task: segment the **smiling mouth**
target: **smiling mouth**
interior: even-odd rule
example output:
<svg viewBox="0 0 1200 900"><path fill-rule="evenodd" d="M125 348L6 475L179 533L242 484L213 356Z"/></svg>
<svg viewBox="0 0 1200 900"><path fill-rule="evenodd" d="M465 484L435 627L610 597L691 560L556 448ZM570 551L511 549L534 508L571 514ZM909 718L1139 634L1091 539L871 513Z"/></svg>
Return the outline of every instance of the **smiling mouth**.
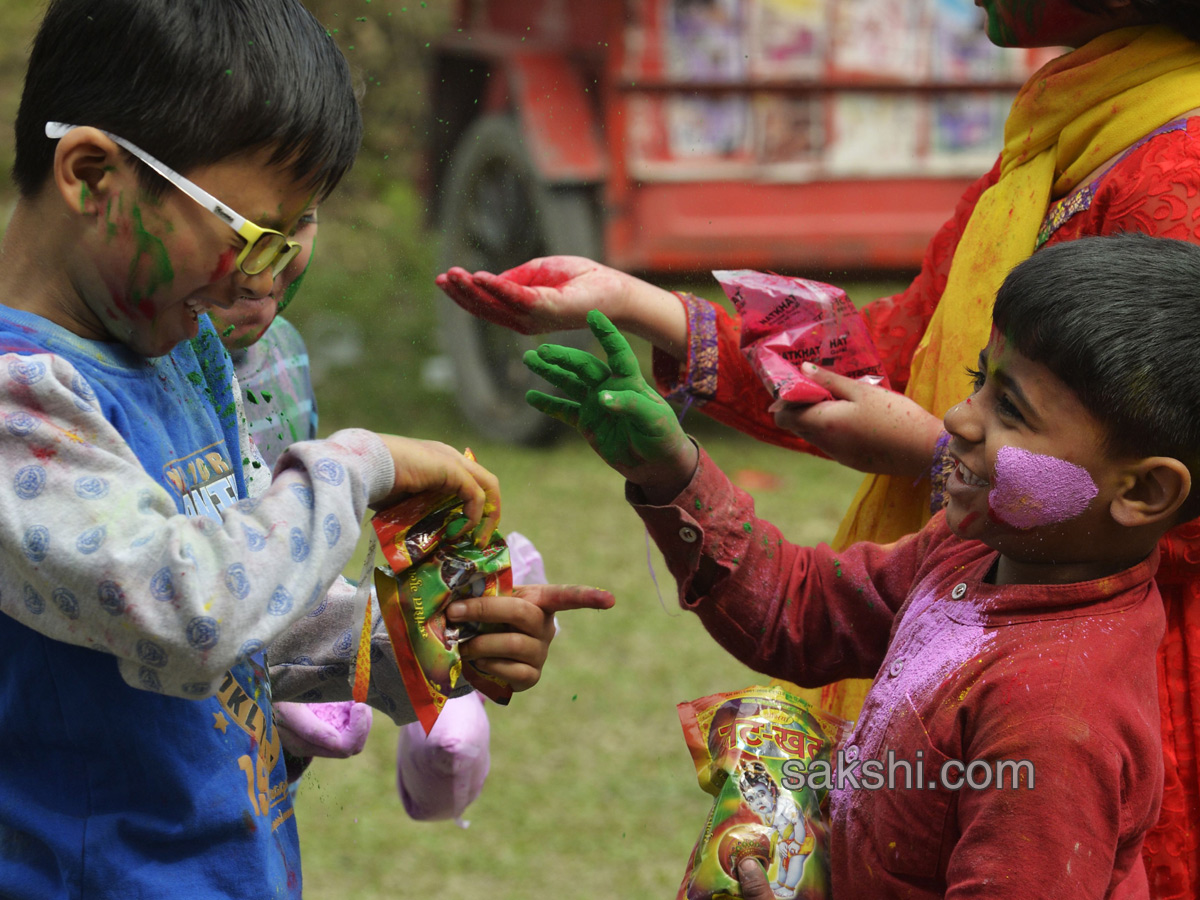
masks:
<svg viewBox="0 0 1200 900"><path fill-rule="evenodd" d="M959 477L966 485L977 487L988 487L990 482L976 475L959 460L955 460L955 470Z"/></svg>

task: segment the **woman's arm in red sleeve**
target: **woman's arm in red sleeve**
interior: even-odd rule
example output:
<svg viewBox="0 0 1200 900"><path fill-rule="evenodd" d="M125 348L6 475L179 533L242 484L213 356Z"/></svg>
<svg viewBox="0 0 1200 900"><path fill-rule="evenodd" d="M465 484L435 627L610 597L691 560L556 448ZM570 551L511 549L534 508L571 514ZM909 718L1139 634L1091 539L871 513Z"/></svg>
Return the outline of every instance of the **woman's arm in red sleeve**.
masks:
<svg viewBox="0 0 1200 900"><path fill-rule="evenodd" d="M767 410L773 399L740 351L740 322L718 305L685 293L680 295L688 320L688 351L683 361L656 349L654 355L654 374L659 391L670 398L695 400L705 415L765 442L822 456L821 452L791 432L779 428ZM912 355L942 294L955 248L978 197L998 176L998 164L986 175L974 182L962 196L952 218L941 228L928 247L920 273L905 292L867 304L862 311L894 389L903 391L907 381Z"/></svg>

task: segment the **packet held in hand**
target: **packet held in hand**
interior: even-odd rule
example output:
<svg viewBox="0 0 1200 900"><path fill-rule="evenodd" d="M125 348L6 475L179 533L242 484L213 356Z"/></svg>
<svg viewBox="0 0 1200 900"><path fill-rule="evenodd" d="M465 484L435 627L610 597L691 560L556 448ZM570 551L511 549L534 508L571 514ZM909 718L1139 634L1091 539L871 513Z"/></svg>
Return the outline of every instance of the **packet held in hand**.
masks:
<svg viewBox="0 0 1200 900"><path fill-rule="evenodd" d="M497 531L485 548L477 547L460 498L423 492L374 515L372 522L388 565L375 569L375 584L379 604L408 694L418 718L428 735L451 692L465 679L458 645L485 631L502 630L502 625L448 622L444 607L457 598L511 594L512 582L508 548ZM469 680L484 695L500 704L507 704L512 694L511 686L479 670L467 661L473 672Z"/></svg>
<svg viewBox="0 0 1200 900"><path fill-rule="evenodd" d="M827 790L802 785L800 776L818 759L828 763L848 723L816 708L776 685L714 695L678 705L683 732L694 762L700 787L716 798L693 852L677 897L689 900L722 900L741 896L737 874L738 864L748 856L757 859L765 869L775 897L787 900L828 900L830 893L828 821L824 803Z"/></svg>
<svg viewBox="0 0 1200 900"><path fill-rule="evenodd" d="M741 320L740 348L775 400L769 411L775 411L785 402L807 404L833 398L827 390L803 374L800 365L807 362L874 385L890 386L865 322L843 291L833 286L809 280L747 270L712 272L735 306Z"/></svg>

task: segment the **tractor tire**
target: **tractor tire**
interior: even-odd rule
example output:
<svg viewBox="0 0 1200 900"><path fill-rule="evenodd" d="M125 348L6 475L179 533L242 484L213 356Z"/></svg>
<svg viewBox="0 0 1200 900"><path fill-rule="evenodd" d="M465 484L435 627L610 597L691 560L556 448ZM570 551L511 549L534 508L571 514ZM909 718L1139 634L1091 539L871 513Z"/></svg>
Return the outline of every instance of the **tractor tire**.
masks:
<svg viewBox="0 0 1200 900"><path fill-rule="evenodd" d="M534 169L514 117L494 113L477 118L465 131L450 159L439 206L439 225L442 233L438 271L454 266L497 273L539 256L567 254L597 258L601 251L594 191L583 187L560 187L544 184ZM530 338L472 316L438 291L438 340L453 369L457 402L466 420L484 436L509 443L536 446L551 443L565 428L525 403L525 393L532 388L554 393L553 388L527 370L521 360L525 351L547 342L579 347L595 344L587 331L564 331Z"/></svg>

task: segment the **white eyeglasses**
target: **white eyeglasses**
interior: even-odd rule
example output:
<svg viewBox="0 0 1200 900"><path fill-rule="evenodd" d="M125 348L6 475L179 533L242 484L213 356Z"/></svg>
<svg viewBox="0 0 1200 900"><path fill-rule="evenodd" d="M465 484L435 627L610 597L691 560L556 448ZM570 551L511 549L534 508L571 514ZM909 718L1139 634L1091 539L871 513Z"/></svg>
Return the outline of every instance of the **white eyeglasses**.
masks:
<svg viewBox="0 0 1200 900"><path fill-rule="evenodd" d="M236 259L238 268L248 276L257 275L270 267L274 278L300 253L301 245L277 230L263 228L249 221L200 187L151 155L121 137L101 129L97 129L231 227L246 242ZM58 140L78 126L49 121L44 128L47 138Z"/></svg>

